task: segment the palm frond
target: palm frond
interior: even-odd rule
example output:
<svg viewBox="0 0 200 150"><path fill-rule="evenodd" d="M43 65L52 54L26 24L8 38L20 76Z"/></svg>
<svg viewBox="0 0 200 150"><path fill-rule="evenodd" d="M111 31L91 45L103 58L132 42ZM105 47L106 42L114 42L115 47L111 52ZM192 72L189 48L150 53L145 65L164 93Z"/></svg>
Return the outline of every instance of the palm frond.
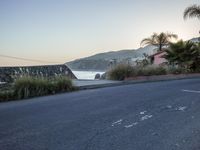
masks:
<svg viewBox="0 0 200 150"><path fill-rule="evenodd" d="M154 43L153 39L151 38L146 38L142 40L140 44L141 46L148 45L153 45Z"/></svg>
<svg viewBox="0 0 200 150"><path fill-rule="evenodd" d="M200 19L200 6L198 5L193 5L185 9L183 17L185 18L183 19L198 17L196 18Z"/></svg>

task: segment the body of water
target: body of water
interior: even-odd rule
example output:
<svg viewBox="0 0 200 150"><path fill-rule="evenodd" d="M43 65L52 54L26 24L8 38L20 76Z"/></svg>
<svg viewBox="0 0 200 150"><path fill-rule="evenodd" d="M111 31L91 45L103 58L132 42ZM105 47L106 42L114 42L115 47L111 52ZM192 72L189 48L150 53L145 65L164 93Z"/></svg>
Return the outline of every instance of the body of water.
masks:
<svg viewBox="0 0 200 150"><path fill-rule="evenodd" d="M80 79L94 80L95 79L95 75L98 73L101 75L106 72L100 72L96 71L98 72L94 71L73 71L72 69L72 71L77 78Z"/></svg>

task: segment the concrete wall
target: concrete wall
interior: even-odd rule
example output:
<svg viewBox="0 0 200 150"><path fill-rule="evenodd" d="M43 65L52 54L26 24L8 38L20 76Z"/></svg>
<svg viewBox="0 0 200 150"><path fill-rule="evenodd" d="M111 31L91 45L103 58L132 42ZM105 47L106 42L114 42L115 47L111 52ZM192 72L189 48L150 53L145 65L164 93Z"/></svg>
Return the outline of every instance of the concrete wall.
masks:
<svg viewBox="0 0 200 150"><path fill-rule="evenodd" d="M13 82L14 79L21 76L26 75L34 76L49 77L59 76L60 75L67 76L72 79L76 79L75 75L72 72L66 65L46 65L44 66L39 66L15 67L0 67L0 82Z"/></svg>

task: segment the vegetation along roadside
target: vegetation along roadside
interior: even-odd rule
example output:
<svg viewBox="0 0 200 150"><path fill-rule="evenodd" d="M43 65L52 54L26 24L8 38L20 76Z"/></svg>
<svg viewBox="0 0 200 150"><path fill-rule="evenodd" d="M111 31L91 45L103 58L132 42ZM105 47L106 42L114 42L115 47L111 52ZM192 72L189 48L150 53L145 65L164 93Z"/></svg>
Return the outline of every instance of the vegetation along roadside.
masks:
<svg viewBox="0 0 200 150"><path fill-rule="evenodd" d="M19 78L11 84L5 86L1 88L0 95L0 102L4 101L17 100L21 99L25 99L33 97L48 95L50 95L58 93L68 92L72 91L77 90L77 88L73 86L71 79L68 78L63 76L61 77L56 77L52 79L51 79L40 77L22 76L24 77Z"/></svg>

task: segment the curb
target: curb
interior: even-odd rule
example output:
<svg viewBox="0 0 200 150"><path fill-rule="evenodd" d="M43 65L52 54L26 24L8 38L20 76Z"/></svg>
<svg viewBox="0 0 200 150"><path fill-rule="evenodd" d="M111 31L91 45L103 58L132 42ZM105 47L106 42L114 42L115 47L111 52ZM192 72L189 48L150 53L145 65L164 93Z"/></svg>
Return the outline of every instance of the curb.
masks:
<svg viewBox="0 0 200 150"><path fill-rule="evenodd" d="M113 87L126 85L137 84L144 83L159 82L169 81L178 80L191 79L195 79L200 78L200 75L196 75L194 76L190 76L176 77L166 78L152 79L136 80L127 80L116 83L99 84L93 85L79 86L79 87L77 86L78 89L81 90L95 89L109 87Z"/></svg>

